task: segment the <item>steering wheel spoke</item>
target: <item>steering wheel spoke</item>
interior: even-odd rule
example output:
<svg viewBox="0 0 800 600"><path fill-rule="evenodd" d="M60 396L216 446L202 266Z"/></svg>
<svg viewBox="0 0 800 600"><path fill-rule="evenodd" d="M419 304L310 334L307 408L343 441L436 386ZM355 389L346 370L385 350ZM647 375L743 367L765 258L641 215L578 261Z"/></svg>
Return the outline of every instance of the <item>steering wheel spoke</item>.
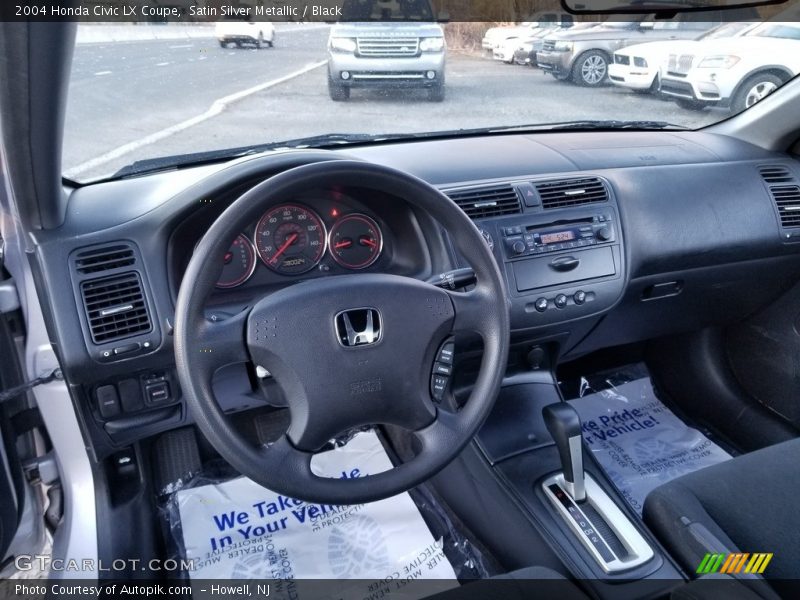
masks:
<svg viewBox="0 0 800 600"><path fill-rule="evenodd" d="M197 326L194 351L198 356L198 364L203 366L206 370L211 371L228 364L239 363L250 361L245 334L249 311L245 310L229 318L221 321L210 321L204 318Z"/></svg>
<svg viewBox="0 0 800 600"><path fill-rule="evenodd" d="M435 420L424 428L414 431L414 434L418 439L422 445L422 452L431 452L436 453L441 452L450 445L457 442L460 430L463 426L458 414L444 409L438 409Z"/></svg>
<svg viewBox="0 0 800 600"><path fill-rule="evenodd" d="M445 290L452 303L455 315L452 327L453 332L479 332L483 330L487 317L487 310L491 310L491 298L486 289L479 286L467 292L461 292Z"/></svg>

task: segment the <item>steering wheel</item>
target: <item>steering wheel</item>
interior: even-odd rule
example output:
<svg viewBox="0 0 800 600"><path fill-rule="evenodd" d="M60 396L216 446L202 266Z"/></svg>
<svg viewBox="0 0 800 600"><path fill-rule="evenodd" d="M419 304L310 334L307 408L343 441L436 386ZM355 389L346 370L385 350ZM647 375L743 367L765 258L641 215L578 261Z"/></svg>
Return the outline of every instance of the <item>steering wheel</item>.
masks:
<svg viewBox="0 0 800 600"><path fill-rule="evenodd" d="M288 496L318 503L347 504L371 502L406 491L431 477L453 460L475 434L494 404L505 368L510 336L508 307L504 283L496 262L478 229L454 202L426 182L390 168L356 161L338 160L300 166L274 176L244 193L212 224L195 249L184 276L177 300L174 331L177 371L184 395L198 427L222 457L241 473L265 487ZM348 184L397 196L437 220L476 273L477 283L469 292L447 291L416 279L387 274L366 273L321 277L290 285L258 300L253 306L222 322L208 322L203 308L220 274L223 257L233 239L270 208L304 191ZM213 394L213 372L227 364L249 361L268 370L288 402L291 424L279 441L260 446L249 443L224 415ZM412 431L419 441L416 457L387 471L352 479L325 478L312 473L310 462L314 453L336 436L359 426L389 424ZM432 401L429 390L433 363L441 343L456 331L473 331L483 338L483 354L477 378L466 404L455 413ZM341 319L352 310L373 314L372 333L361 337ZM355 342L373 342L346 346L343 339ZM360 321L359 332L370 329Z"/></svg>

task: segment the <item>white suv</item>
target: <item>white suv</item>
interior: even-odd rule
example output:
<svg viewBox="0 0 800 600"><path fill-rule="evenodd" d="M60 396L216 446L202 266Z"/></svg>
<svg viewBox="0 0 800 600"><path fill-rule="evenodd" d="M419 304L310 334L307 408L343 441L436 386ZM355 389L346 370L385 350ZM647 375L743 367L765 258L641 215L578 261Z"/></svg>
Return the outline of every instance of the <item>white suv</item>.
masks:
<svg viewBox="0 0 800 600"><path fill-rule="evenodd" d="M698 37L697 40L672 40L651 42L633 45L617 51L613 54L613 61L609 66L609 79L613 84L639 92L655 92L659 89L662 70L671 54L688 53L698 42L716 39L738 37L745 34L749 29L756 26L751 22L732 22L722 24Z"/></svg>
<svg viewBox="0 0 800 600"><path fill-rule="evenodd" d="M739 112L753 105L800 72L800 22L766 22L754 28L741 37L702 42L692 47L690 51L670 54L661 79L661 93L671 97L684 108L701 109L707 106L718 106L729 107L734 112Z"/></svg>

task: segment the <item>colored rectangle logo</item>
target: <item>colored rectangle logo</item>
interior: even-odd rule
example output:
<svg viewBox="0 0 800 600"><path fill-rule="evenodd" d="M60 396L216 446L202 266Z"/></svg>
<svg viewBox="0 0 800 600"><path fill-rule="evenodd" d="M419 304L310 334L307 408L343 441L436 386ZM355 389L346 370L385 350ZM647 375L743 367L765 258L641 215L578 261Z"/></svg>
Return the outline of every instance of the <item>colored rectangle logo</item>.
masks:
<svg viewBox="0 0 800 600"><path fill-rule="evenodd" d="M768 565L772 559L774 553L707 553L696 570L696 574L709 574L713 573L736 574L740 573L755 574L763 574Z"/></svg>

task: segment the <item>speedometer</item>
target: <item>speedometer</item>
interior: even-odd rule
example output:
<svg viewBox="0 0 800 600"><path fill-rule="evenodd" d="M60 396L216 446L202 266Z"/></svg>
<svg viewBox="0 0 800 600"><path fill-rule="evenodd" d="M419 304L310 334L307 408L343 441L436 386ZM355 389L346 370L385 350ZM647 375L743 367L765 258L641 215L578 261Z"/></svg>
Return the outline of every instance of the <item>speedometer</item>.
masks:
<svg viewBox="0 0 800 600"><path fill-rule="evenodd" d="M326 233L324 224L317 214L304 206L287 204L272 209L263 215L256 227L254 239L259 256L266 266L278 273L285 275L293 275L305 273L316 266L326 251Z"/></svg>

